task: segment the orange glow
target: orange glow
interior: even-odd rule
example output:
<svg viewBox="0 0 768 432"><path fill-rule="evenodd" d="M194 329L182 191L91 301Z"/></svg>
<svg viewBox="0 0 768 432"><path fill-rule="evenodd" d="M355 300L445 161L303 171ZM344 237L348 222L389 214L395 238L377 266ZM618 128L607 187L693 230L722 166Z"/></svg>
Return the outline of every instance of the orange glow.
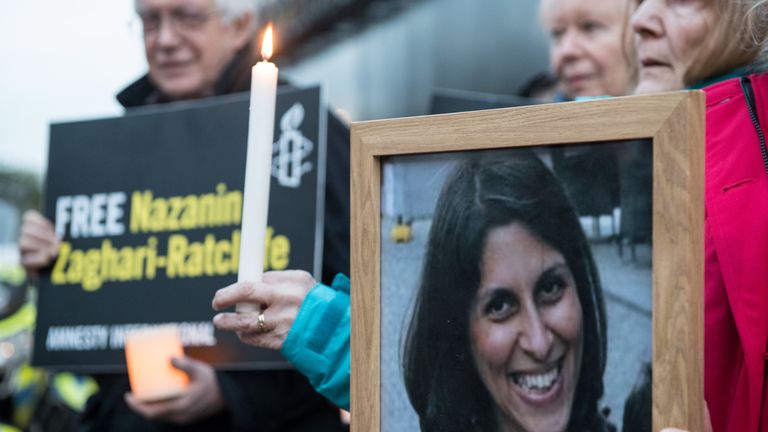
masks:
<svg viewBox="0 0 768 432"><path fill-rule="evenodd" d="M182 357L184 354L177 326L161 326L152 328L133 331L127 334L125 340L125 351L130 384L133 395L138 399L144 401L154 401L176 397L184 391L188 384L188 376L183 372L173 367L171 363L171 357Z"/></svg>
<svg viewBox="0 0 768 432"><path fill-rule="evenodd" d="M262 57L264 61L268 61L272 57L273 51L273 35L272 24L270 23L266 30L263 38L261 51Z"/></svg>

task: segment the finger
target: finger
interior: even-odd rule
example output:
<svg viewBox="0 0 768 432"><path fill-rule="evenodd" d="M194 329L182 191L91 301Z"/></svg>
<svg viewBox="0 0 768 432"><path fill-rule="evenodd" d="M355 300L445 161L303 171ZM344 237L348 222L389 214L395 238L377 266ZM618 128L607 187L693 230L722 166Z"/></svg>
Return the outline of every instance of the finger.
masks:
<svg viewBox="0 0 768 432"><path fill-rule="evenodd" d="M29 252L33 252L46 249L49 245L49 244L37 238L32 237L28 236L21 236L19 239L19 248L22 253Z"/></svg>
<svg viewBox="0 0 768 432"><path fill-rule="evenodd" d="M255 332L260 332L258 326L258 313L219 313L213 318L213 322L216 327L221 330L240 332L246 333Z"/></svg>
<svg viewBox="0 0 768 432"><path fill-rule="evenodd" d="M126 392L124 395L124 399L127 405L134 411L146 416L143 408L143 404L138 401L132 393Z"/></svg>
<svg viewBox="0 0 768 432"><path fill-rule="evenodd" d="M50 248L58 245L58 240L52 232L42 232L38 230L33 230L25 227L20 234L19 241L20 246L35 247L45 247Z"/></svg>
<svg viewBox="0 0 768 432"><path fill-rule="evenodd" d="M52 226L45 225L31 224L23 224L20 233L20 238L28 238L35 239L47 243L51 243L57 240L57 237Z"/></svg>
<svg viewBox="0 0 768 432"><path fill-rule="evenodd" d="M280 337L273 332L263 333L249 332L251 333L238 333L238 337L240 341L249 345L276 350L281 350L284 339Z"/></svg>
<svg viewBox="0 0 768 432"><path fill-rule="evenodd" d="M175 418L183 414L190 404L188 392L184 391L181 395L171 399L149 402L145 402L138 399L131 393L125 393L125 400L129 407L144 417L153 420L171 421Z"/></svg>
<svg viewBox="0 0 768 432"><path fill-rule="evenodd" d="M288 283L311 287L315 285L316 282L312 276L312 275L305 271L301 270L285 270L281 271L270 271L263 274L262 281L266 284L273 284Z"/></svg>
<svg viewBox="0 0 768 432"><path fill-rule="evenodd" d="M286 320L280 317L278 313L271 317L265 315L272 309L269 309L263 312L264 316L264 325L260 327L258 318L263 314L259 314L254 323L253 318L247 322L251 330L236 331L238 338L243 342L247 344L277 350L281 349L282 345L287 334L285 324Z"/></svg>
<svg viewBox="0 0 768 432"><path fill-rule="evenodd" d="M266 290L258 289L256 283L252 282L238 282L218 290L215 294L212 303L213 310L222 310L233 306L239 303L251 303L258 304L267 303L265 293ZM263 284L258 284L260 288L264 286Z"/></svg>
<svg viewBox="0 0 768 432"><path fill-rule="evenodd" d="M277 271L276 270L265 272L262 276L262 281L271 284L284 282L294 280L301 279L305 277L305 275L311 277L309 274L301 270L285 270Z"/></svg>
<svg viewBox="0 0 768 432"><path fill-rule="evenodd" d="M57 255L60 244L57 238L53 237L44 238L28 235L22 235L19 239L19 248L22 253L29 251L44 251L49 253L52 255Z"/></svg>
<svg viewBox="0 0 768 432"><path fill-rule="evenodd" d="M44 226L49 226L52 230L53 226L50 220L43 215L39 212L31 209L25 212L23 216L23 224L30 224Z"/></svg>
<svg viewBox="0 0 768 432"><path fill-rule="evenodd" d="M26 253L22 255L20 261L23 267L29 270L38 270L47 266L51 261L48 255L44 253L40 252L34 253Z"/></svg>
<svg viewBox="0 0 768 432"><path fill-rule="evenodd" d="M27 271L34 272L50 265L58 254L58 247L56 246L55 248L50 245L29 244L33 242L31 239L22 239L20 242L20 261L22 265Z"/></svg>
<svg viewBox="0 0 768 432"><path fill-rule="evenodd" d="M161 418L164 413L167 413L166 402L144 402L138 399L131 393L125 393L124 398L126 403L130 408L144 417L152 420Z"/></svg>
<svg viewBox="0 0 768 432"><path fill-rule="evenodd" d="M25 215L21 228L21 236L29 236L51 241L56 238L55 230L52 222L43 216L36 212Z"/></svg>
<svg viewBox="0 0 768 432"><path fill-rule="evenodd" d="M39 268L40 267L45 267L49 265L55 261L56 255L49 252L44 249L36 249L34 250L28 250L20 251L20 258L25 266L29 264L34 265Z"/></svg>
<svg viewBox="0 0 768 432"><path fill-rule="evenodd" d="M174 367L184 372L189 376L190 380L194 380L203 372L205 368L209 368L211 367L207 364L187 356L181 357L175 357L171 359L171 362Z"/></svg>
<svg viewBox="0 0 768 432"><path fill-rule="evenodd" d="M19 248L22 258L28 257L34 265L44 266L48 265L58 254L59 245L59 241L54 237L43 239L28 235L22 235L19 240Z"/></svg>

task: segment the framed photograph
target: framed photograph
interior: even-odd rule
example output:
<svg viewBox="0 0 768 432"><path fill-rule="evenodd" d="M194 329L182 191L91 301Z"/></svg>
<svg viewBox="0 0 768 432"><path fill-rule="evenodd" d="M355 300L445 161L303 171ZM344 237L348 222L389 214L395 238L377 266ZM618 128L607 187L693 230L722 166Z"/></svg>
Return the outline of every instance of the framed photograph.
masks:
<svg viewBox="0 0 768 432"><path fill-rule="evenodd" d="M352 126L352 431L590 430L646 431L668 426L703 431L704 96L700 91L672 93L356 123Z"/></svg>

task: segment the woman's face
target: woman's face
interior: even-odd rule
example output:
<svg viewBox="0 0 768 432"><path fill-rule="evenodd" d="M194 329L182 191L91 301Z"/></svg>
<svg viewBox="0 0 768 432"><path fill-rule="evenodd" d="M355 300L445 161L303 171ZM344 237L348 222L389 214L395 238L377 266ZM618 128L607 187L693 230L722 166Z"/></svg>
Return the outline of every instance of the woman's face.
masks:
<svg viewBox="0 0 768 432"><path fill-rule="evenodd" d="M562 254L544 242L518 222L492 229L487 236L481 264L481 282L470 309L470 335L473 358L480 377L496 404L496 419L502 431L564 431L568 424L580 369L583 349L583 330L582 311L573 276Z"/></svg>
<svg viewBox="0 0 768 432"><path fill-rule="evenodd" d="M716 15L713 0L641 0L631 19L631 23L635 36L639 67L639 81L635 93L650 93L683 89L686 85L684 78L693 63L707 46L708 38L713 32Z"/></svg>
<svg viewBox="0 0 768 432"><path fill-rule="evenodd" d="M622 38L625 17L624 8L626 4L624 0L541 0L541 18L550 35L550 61L555 73L567 96L571 97L582 96L621 95L627 91L629 76L628 66L624 60Z"/></svg>

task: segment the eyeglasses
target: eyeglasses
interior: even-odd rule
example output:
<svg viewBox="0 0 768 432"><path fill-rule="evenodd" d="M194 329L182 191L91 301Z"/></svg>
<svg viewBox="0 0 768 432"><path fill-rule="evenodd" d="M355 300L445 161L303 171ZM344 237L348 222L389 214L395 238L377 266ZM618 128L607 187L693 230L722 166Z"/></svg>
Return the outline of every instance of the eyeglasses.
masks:
<svg viewBox="0 0 768 432"><path fill-rule="evenodd" d="M153 10L139 11L138 15L142 25L144 35L154 35L159 31L164 20L176 31L182 33L200 30L212 17L218 13L216 9L208 11L199 11L187 9L175 9L168 11L161 11Z"/></svg>

